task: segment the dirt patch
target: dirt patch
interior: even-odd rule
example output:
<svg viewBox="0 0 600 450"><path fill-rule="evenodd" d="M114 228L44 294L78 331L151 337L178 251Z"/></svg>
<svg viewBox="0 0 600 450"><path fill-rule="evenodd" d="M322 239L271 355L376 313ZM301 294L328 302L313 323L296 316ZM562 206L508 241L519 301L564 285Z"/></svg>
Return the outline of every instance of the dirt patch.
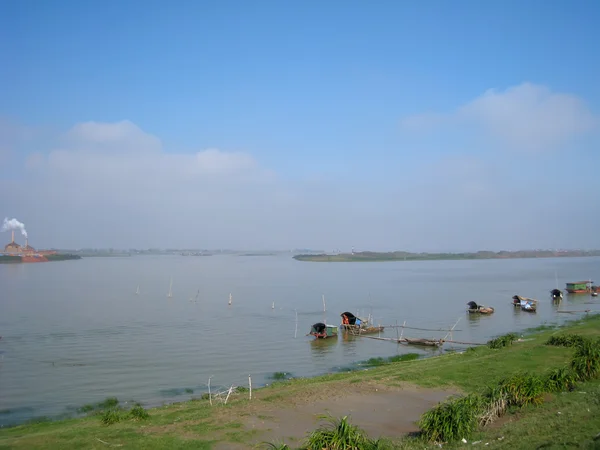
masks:
<svg viewBox="0 0 600 450"><path fill-rule="evenodd" d="M253 438L244 447L236 444L235 448L250 448L260 442L284 442L296 446L308 433L316 428L321 420L318 416L329 414L337 418L347 415L351 422L361 428L372 437L399 437L419 430L415 423L424 412L457 391L424 389L409 385L397 388L366 383L346 384L329 386L324 390L322 385L317 389L307 389L305 393L301 391L277 404L270 404L264 401L254 402L245 415L236 417L245 425L246 431L253 431ZM233 449L234 444L222 443L216 449Z"/></svg>

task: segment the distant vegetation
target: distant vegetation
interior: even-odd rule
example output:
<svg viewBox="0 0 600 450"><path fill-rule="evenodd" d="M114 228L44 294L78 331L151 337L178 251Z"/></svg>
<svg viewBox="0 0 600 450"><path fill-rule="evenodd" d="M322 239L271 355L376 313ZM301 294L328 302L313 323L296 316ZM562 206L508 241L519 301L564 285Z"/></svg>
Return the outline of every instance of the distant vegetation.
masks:
<svg viewBox="0 0 600 450"><path fill-rule="evenodd" d="M74 260L83 258L79 255L69 254L56 253L58 254L53 254L45 255L45 256L48 260L49 261L55 261Z"/></svg>
<svg viewBox="0 0 600 450"><path fill-rule="evenodd" d="M17 256L5 255L0 255L0 263L20 263L22 262L21 257Z"/></svg>
<svg viewBox="0 0 600 450"><path fill-rule="evenodd" d="M435 260L461 260L484 259L506 259L529 258L570 257L579 257L600 256L600 250L582 251L584 250L566 250L562 251L546 250L525 250L513 252L505 251L496 252L490 251L481 251L473 253L412 253L403 251L385 252L371 252L367 251L363 252L332 254L302 254L296 255L292 258L301 261L326 262L359 262L404 261Z"/></svg>

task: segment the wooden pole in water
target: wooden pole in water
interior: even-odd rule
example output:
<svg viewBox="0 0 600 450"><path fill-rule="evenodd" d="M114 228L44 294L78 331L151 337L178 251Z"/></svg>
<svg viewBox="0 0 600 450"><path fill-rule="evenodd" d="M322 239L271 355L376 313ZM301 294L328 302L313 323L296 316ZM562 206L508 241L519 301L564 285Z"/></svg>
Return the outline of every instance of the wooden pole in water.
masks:
<svg viewBox="0 0 600 450"><path fill-rule="evenodd" d="M298 318L297 309L294 309L295 313L295 333L294 338L298 337L297 336L298 326Z"/></svg>
<svg viewBox="0 0 600 450"><path fill-rule="evenodd" d="M406 319L403 323L402 331L398 340L400 341L400 339L401 339L403 335L404 329L406 323ZM397 325L397 320L396 323Z"/></svg>
<svg viewBox="0 0 600 450"><path fill-rule="evenodd" d="M399 334L397 324L398 326L398 322L396 319L396 326L397 336L398 340L400 340L400 336Z"/></svg>
<svg viewBox="0 0 600 450"><path fill-rule="evenodd" d="M253 399L252 398L252 383L251 376L250 373L248 378L249 380L249 400Z"/></svg>
<svg viewBox="0 0 600 450"><path fill-rule="evenodd" d="M322 297L323 305L323 311L326 312L326 307L325 296L323 293Z"/></svg>
<svg viewBox="0 0 600 450"><path fill-rule="evenodd" d="M452 332L460 320L461 319L460 316L454 325L446 335L443 340L445 341L448 336L449 334L452 340Z"/></svg>
<svg viewBox="0 0 600 450"><path fill-rule="evenodd" d="M212 377L213 376L209 377L208 382L209 400L210 405L212 406L211 386L211 379Z"/></svg>

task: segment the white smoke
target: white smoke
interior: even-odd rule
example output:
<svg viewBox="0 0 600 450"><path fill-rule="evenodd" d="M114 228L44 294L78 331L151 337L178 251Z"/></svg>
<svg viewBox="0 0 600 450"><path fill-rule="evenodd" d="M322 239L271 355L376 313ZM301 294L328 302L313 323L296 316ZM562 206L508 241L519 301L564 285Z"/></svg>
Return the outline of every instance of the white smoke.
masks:
<svg viewBox="0 0 600 450"><path fill-rule="evenodd" d="M2 228L2 232L10 230L20 230L21 234L26 238L27 238L27 233L25 227L25 225L14 218L9 220L8 218L5 218L3 224Z"/></svg>

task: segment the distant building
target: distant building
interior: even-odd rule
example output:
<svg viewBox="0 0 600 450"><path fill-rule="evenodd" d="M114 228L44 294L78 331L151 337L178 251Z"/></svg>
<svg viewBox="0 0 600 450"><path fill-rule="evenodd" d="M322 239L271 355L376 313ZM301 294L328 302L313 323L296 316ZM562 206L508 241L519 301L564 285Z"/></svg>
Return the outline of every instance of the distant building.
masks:
<svg viewBox="0 0 600 450"><path fill-rule="evenodd" d="M22 253L23 250L21 246L14 241L14 232L13 235L13 240L8 244L4 247L4 253L9 254L13 254L13 255Z"/></svg>

